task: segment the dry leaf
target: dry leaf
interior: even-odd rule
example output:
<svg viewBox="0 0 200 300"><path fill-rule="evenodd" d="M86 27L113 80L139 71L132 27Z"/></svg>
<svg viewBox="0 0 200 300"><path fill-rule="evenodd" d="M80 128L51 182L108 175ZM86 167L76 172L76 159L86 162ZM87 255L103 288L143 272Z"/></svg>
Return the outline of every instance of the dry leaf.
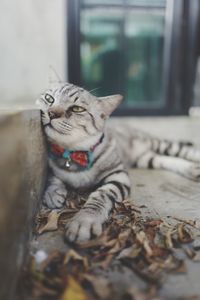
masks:
<svg viewBox="0 0 200 300"><path fill-rule="evenodd" d="M116 258L116 259L129 258L135 258L140 254L141 250L141 248L136 246L137 245L134 245L128 248L123 249Z"/></svg>
<svg viewBox="0 0 200 300"><path fill-rule="evenodd" d="M195 254L195 252L193 248L187 245L184 245L183 249L186 254L189 258L193 259L193 258Z"/></svg>
<svg viewBox="0 0 200 300"><path fill-rule="evenodd" d="M99 298L103 300L106 299L110 299L111 294L112 292L111 285L107 279L103 277L97 276L93 276L85 273L84 278L85 279L90 282L93 287L95 293Z"/></svg>
<svg viewBox="0 0 200 300"><path fill-rule="evenodd" d="M152 220L150 221L146 221L144 225L147 226L152 226L150 227L158 226L162 223L164 222L161 220Z"/></svg>
<svg viewBox="0 0 200 300"><path fill-rule="evenodd" d="M48 231L54 231L58 229L58 219L61 213L61 212L62 211L52 210L49 214L47 218L47 222L46 224L41 226L38 230L39 235L40 234Z"/></svg>
<svg viewBox="0 0 200 300"><path fill-rule="evenodd" d="M85 269L86 270L87 270L89 266L87 258L80 255L74 250L72 249L70 249L65 255L63 262L65 264L67 264L71 259L75 260L82 261L83 265Z"/></svg>
<svg viewBox="0 0 200 300"><path fill-rule="evenodd" d="M188 220L181 218L173 217L173 219L189 225L197 229L200 229L200 220Z"/></svg>
<svg viewBox="0 0 200 300"><path fill-rule="evenodd" d="M187 230L184 223L181 223L177 225L177 230L179 241L182 243L189 243L193 241L193 239L190 232L188 231L190 230Z"/></svg>
<svg viewBox="0 0 200 300"><path fill-rule="evenodd" d="M100 263L101 268L105 269L109 268L108 267L111 263L113 259L114 255L112 254L108 254L104 260Z"/></svg>
<svg viewBox="0 0 200 300"><path fill-rule="evenodd" d="M67 285L60 299L61 300L88 300L88 298L84 290L81 286L73 277L69 277L67 283Z"/></svg>
<svg viewBox="0 0 200 300"><path fill-rule="evenodd" d="M148 289L144 291L135 289L129 290L128 299L141 300L152 300L161 299L158 295L158 286L162 285L164 277L170 272L181 273L186 271L184 260L186 256L178 257L175 252L176 243L180 247L179 251L185 252L195 262L200 260L200 253L195 251L194 246L198 249L199 244L191 246L192 233L188 229L188 225L193 226L193 232L198 227L197 221L185 220L176 224L172 224L160 219L153 219L146 221L139 212L136 214L138 208L126 201L115 209L104 233L99 237L90 241L76 245L76 250L70 250L65 254L58 252L49 255L45 261L39 265L39 274L36 275L32 274L33 279L32 286L39 289L38 294L42 296L48 295L54 295L56 299L65 300L88 300L88 296L84 290L90 288L90 299L93 300L97 298L100 300L107 299L112 299L115 288L110 285L109 276L112 267L116 267L122 270L123 266L128 267L132 272L137 274L144 281L148 288L154 286L154 290ZM44 211L38 219L40 233L50 230L62 229L70 215L74 214L81 207L80 203L71 201L68 208L50 212Z"/></svg>
<svg viewBox="0 0 200 300"><path fill-rule="evenodd" d="M88 249L102 246L104 244L107 242L107 238L108 238L104 233L103 235L95 239L90 240L85 242L80 242L82 243L77 244L79 249Z"/></svg>
<svg viewBox="0 0 200 300"><path fill-rule="evenodd" d="M121 250L120 249L124 248L128 239L130 238L131 230L129 227L128 229L120 233L117 238L109 241L105 243L105 247L109 247L111 248L108 252L108 253L113 254L117 253Z"/></svg>
<svg viewBox="0 0 200 300"><path fill-rule="evenodd" d="M153 252L149 244L149 242L144 231L140 231L139 233L136 233L136 237L137 241L141 244L149 257L151 257L153 254Z"/></svg>
<svg viewBox="0 0 200 300"><path fill-rule="evenodd" d="M173 247L172 237L173 231L172 229L169 229L166 234L166 238L165 241L167 249L172 249Z"/></svg>

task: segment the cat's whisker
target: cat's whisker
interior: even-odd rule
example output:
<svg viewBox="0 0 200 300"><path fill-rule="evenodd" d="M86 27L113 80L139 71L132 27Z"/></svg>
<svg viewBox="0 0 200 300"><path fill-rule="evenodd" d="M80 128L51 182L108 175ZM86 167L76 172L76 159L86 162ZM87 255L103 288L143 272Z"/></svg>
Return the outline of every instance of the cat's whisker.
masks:
<svg viewBox="0 0 200 300"><path fill-rule="evenodd" d="M70 128L72 128L72 126L66 122L64 121L61 123Z"/></svg>
<svg viewBox="0 0 200 300"><path fill-rule="evenodd" d="M102 86L101 88L100 86L96 88L89 91L87 92L91 93L98 90L102 88Z"/></svg>
<svg viewBox="0 0 200 300"><path fill-rule="evenodd" d="M62 123L64 122L57 122L53 124L51 122L52 127L57 131L58 131L62 134L68 134L70 130L71 131L72 130L72 126L68 126L64 124Z"/></svg>
<svg viewBox="0 0 200 300"><path fill-rule="evenodd" d="M72 129L72 126L63 122L63 121L57 123L59 124L59 125L64 128Z"/></svg>

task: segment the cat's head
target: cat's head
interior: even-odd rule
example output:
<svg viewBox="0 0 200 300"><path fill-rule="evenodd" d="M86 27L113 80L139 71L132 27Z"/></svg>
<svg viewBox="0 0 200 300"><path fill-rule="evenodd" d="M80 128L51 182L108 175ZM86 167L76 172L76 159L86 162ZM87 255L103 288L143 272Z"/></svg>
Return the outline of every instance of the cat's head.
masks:
<svg viewBox="0 0 200 300"><path fill-rule="evenodd" d="M106 120L122 101L122 95L116 95L104 97L96 97L84 89L69 83L60 83L47 90L37 99L36 103L42 111L42 121L47 137L52 141L67 147L75 147L80 145L87 144L87 141L94 139L102 134Z"/></svg>

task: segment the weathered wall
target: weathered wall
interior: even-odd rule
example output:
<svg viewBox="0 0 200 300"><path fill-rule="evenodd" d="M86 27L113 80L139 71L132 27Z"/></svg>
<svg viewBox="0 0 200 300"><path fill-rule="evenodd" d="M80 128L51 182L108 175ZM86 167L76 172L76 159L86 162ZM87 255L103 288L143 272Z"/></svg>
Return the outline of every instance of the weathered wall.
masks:
<svg viewBox="0 0 200 300"><path fill-rule="evenodd" d="M50 73L48 68L52 64L62 78L64 78L66 67L66 2L67 0L17 0L1 0L0 3L0 56L0 106L4 105L8 106L14 103L34 103L35 99L40 92L47 87Z"/></svg>
<svg viewBox="0 0 200 300"><path fill-rule="evenodd" d="M21 112L0 114L0 271L0 300L15 299L15 285L23 258L26 251L26 246L30 235L33 218L36 208L38 204L45 180L46 165L45 144L40 124L40 112L37 110L29 110Z"/></svg>

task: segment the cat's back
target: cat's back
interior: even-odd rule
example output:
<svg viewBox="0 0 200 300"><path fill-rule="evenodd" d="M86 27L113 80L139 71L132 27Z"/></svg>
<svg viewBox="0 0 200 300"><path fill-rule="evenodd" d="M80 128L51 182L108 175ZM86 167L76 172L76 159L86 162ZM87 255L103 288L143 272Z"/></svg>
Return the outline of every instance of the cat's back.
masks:
<svg viewBox="0 0 200 300"><path fill-rule="evenodd" d="M106 129L109 133L111 135L115 138L120 145L128 146L133 139L142 138L147 136L147 133L143 132L142 131L135 128L134 125L134 121L127 120L126 118L117 118L113 117L109 119L106 126Z"/></svg>
<svg viewBox="0 0 200 300"><path fill-rule="evenodd" d="M134 122L129 120L127 120L124 118L118 118L112 117L114 118L110 118L106 126L106 129L109 135L113 137L116 141L116 149L125 165L130 166L130 161L132 161L132 157L133 145L136 140L145 138L149 135L148 134L142 131L135 128L134 126Z"/></svg>

